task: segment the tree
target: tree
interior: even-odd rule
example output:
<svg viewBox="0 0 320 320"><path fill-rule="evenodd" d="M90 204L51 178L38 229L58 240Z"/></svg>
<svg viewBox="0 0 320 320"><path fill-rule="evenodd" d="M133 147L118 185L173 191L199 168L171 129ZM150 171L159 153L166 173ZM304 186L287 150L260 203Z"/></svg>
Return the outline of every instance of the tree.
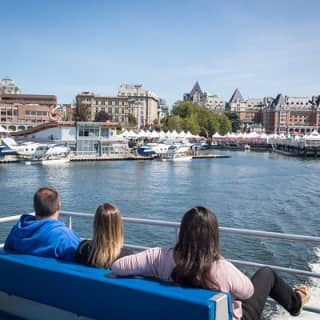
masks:
<svg viewBox="0 0 320 320"><path fill-rule="evenodd" d="M173 131L171 130L181 131L182 129L182 118L181 120L180 116L175 116L175 115L173 116L169 116L168 119L167 125L167 129Z"/></svg>
<svg viewBox="0 0 320 320"><path fill-rule="evenodd" d="M136 127L137 125L137 120L133 114L129 113L128 116L128 123L130 127Z"/></svg>
<svg viewBox="0 0 320 320"><path fill-rule="evenodd" d="M200 126L199 125L195 114L194 114L189 117L183 120L183 130L188 131L192 132L191 133L196 135L200 134L201 130Z"/></svg>
<svg viewBox="0 0 320 320"><path fill-rule="evenodd" d="M220 123L219 133L223 135L224 135L232 130L232 124L229 118L224 114L221 114L219 115L220 119L219 123Z"/></svg>
<svg viewBox="0 0 320 320"><path fill-rule="evenodd" d="M182 131L180 130L190 131L194 134L199 134L208 137L217 132L224 134L231 131L231 122L228 117L224 114L215 112L207 109L203 107L197 105L191 102L180 102L175 103L172 110L171 115L161 120L162 125L165 130L173 130Z"/></svg>
<svg viewBox="0 0 320 320"><path fill-rule="evenodd" d="M226 115L230 120L232 125L232 132L237 132L240 128L240 120L239 115L235 112L227 112Z"/></svg>
<svg viewBox="0 0 320 320"><path fill-rule="evenodd" d="M95 122L107 122L105 121L111 120L111 118L107 112L106 114L106 112L102 110L98 112L95 115Z"/></svg>
<svg viewBox="0 0 320 320"><path fill-rule="evenodd" d="M91 117L90 110L88 105L78 105L76 108L76 120L79 121L89 121Z"/></svg>
<svg viewBox="0 0 320 320"><path fill-rule="evenodd" d="M181 117L182 118L186 118L191 116L195 111L196 105L191 102L177 102L172 109L172 115L176 115Z"/></svg>

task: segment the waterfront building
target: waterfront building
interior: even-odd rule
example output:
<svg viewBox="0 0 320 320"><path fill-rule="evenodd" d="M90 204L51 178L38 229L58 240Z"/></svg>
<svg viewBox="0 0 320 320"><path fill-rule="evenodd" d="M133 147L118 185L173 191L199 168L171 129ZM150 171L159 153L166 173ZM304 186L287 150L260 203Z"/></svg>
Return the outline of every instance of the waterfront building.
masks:
<svg viewBox="0 0 320 320"><path fill-rule="evenodd" d="M226 103L225 99L216 95L211 95L201 89L201 88L198 81L197 81L190 92L183 95L183 101L188 101L198 105L216 112L225 112L226 107Z"/></svg>
<svg viewBox="0 0 320 320"><path fill-rule="evenodd" d="M116 128L117 124L110 122L77 122L76 147L76 154L78 155L109 156L117 154L128 154L128 145L126 141L117 139L116 136Z"/></svg>
<svg viewBox="0 0 320 320"><path fill-rule="evenodd" d="M20 94L14 94L0 93L0 115L1 113L0 121L1 123L20 122L25 122L31 125L37 124L45 122L52 120L60 120L60 113L57 107L57 97L53 95Z"/></svg>
<svg viewBox="0 0 320 320"><path fill-rule="evenodd" d="M310 133L314 130L319 130L320 102L319 96L314 96L311 100L307 97L293 97L283 96L282 94L278 94L276 98L272 100L263 112L263 123L266 133L292 133L294 132L303 134Z"/></svg>
<svg viewBox="0 0 320 320"><path fill-rule="evenodd" d="M20 94L21 92L21 88L17 86L13 80L7 77L0 81L0 94Z"/></svg>
<svg viewBox="0 0 320 320"><path fill-rule="evenodd" d="M68 145L77 155L89 155L100 156L116 154L128 154L128 145L126 141L117 139L116 136L116 131L117 123L109 122L84 122L62 121L42 124L36 127L31 128L25 132L20 132L12 133L13 136L18 137L22 137L26 140L45 143L60 143Z"/></svg>
<svg viewBox="0 0 320 320"><path fill-rule="evenodd" d="M237 113L239 117L240 121L240 127L242 131L253 131L262 130L262 113L264 109L272 98L265 97L263 98L248 98L246 101L243 97L238 88L236 88L231 97L228 103L227 111Z"/></svg>
<svg viewBox="0 0 320 320"><path fill-rule="evenodd" d="M183 96L183 101L188 101L197 104L201 106L205 106L206 100L206 93L202 91L198 82L197 80L191 91L189 92L191 93L185 93Z"/></svg>
<svg viewBox="0 0 320 320"><path fill-rule="evenodd" d="M88 120L93 121L98 112L103 111L107 113L112 121L119 123L123 127L129 127L129 114L133 115L137 121L138 128L153 125L154 121L159 121L159 117L162 112L160 108L159 99L154 93L143 89L142 85L135 85L133 86L124 84L119 87L118 96L101 96L91 92L82 92L76 96L76 102L77 108L88 108L89 114Z"/></svg>
<svg viewBox="0 0 320 320"><path fill-rule="evenodd" d="M216 95L206 95L205 98L205 106L206 108L216 112L225 112L226 110L226 103L225 99Z"/></svg>
<svg viewBox="0 0 320 320"><path fill-rule="evenodd" d="M148 90L145 90L141 84L133 85L125 84L121 84L118 93L118 97L127 97L131 101L133 114L137 120L138 124L138 128L142 127L146 127L153 126L154 122L159 122L159 97L154 93Z"/></svg>
<svg viewBox="0 0 320 320"><path fill-rule="evenodd" d="M76 102L77 108L87 107L88 109L89 116L87 120L90 121L94 121L97 113L102 111L108 114L110 120L118 123L122 126L127 127L128 125L128 119L129 113L133 113L134 106L132 101L126 97L112 96L103 96L97 95L91 92L82 92L76 96Z"/></svg>
<svg viewBox="0 0 320 320"><path fill-rule="evenodd" d="M160 120L164 118L169 115L169 109L165 99L161 98L159 98L159 112L158 110L159 116L158 115L159 119Z"/></svg>

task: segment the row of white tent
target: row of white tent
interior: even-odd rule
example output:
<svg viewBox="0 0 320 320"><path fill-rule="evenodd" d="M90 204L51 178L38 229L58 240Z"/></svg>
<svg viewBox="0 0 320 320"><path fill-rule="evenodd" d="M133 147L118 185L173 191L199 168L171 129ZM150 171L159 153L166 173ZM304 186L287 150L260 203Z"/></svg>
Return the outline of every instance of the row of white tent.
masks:
<svg viewBox="0 0 320 320"><path fill-rule="evenodd" d="M285 139L292 138L296 140L302 139L311 140L318 140L320 139L320 135L317 131L313 131L312 133L303 136L295 135L292 136L283 134L277 135L279 134L271 134L267 135L266 133L262 133L260 134L255 132L245 133L226 133L228 134L222 136L218 133L216 133L211 137L214 138L233 138L238 139L236 138L242 139L240 138L255 139Z"/></svg>
<svg viewBox="0 0 320 320"><path fill-rule="evenodd" d="M120 134L120 136L121 136L128 139L141 138L159 138L168 139L172 138L174 139L179 138L183 139L188 138L200 138L200 136L198 135L193 135L190 131L186 132L183 131L179 133L175 130L166 132L162 130L159 132L155 130L151 131L147 131L141 130L137 133L136 133L132 130L129 131L127 130Z"/></svg>

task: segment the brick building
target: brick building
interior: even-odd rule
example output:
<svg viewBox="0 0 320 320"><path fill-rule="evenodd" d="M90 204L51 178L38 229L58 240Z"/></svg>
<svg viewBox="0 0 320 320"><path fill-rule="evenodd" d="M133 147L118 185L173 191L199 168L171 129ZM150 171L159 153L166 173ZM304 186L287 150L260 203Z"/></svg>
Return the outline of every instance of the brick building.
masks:
<svg viewBox="0 0 320 320"><path fill-rule="evenodd" d="M0 94L0 122L21 122L40 123L49 121L54 119L55 116L57 116L57 110L55 110L57 103L57 97L53 95L45 95L23 94Z"/></svg>

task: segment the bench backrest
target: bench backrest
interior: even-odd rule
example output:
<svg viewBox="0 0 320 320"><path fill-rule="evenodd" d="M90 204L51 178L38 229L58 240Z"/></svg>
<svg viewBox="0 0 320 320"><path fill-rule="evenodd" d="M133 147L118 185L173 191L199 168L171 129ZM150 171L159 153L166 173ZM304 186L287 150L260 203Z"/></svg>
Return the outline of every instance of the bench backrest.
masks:
<svg viewBox="0 0 320 320"><path fill-rule="evenodd" d="M232 320L230 296L228 295L200 289L184 288L163 282L139 278L110 278L106 276L110 271L82 266L75 264L58 261L54 259L8 253L0 250L0 310L18 315L30 319L43 319L43 313L46 314L46 319L50 319L46 306L67 312L71 319L79 318L102 319L171 319L187 319ZM40 304L41 308L39 306L28 309L33 303ZM42 314L36 315L38 311L42 309ZM58 318L54 315L51 319Z"/></svg>

